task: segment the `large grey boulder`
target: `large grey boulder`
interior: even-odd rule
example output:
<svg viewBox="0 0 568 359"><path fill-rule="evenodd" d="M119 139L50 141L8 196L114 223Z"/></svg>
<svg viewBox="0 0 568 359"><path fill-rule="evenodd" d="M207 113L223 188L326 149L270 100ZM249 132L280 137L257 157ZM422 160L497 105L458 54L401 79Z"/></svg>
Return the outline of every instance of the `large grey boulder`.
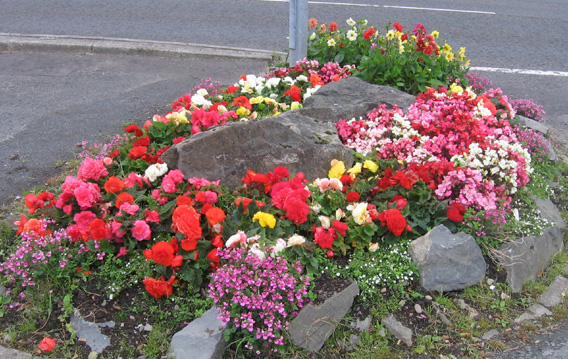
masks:
<svg viewBox="0 0 568 359"><path fill-rule="evenodd" d="M183 329L175 334L171 340L169 357L177 359L214 359L222 357L225 349L226 343L224 337L224 326L221 321L217 318L218 312L216 308L212 307L200 317L191 322Z"/></svg>
<svg viewBox="0 0 568 359"><path fill-rule="evenodd" d="M303 115L329 121L336 122L341 119L349 120L353 118L366 117L367 113L382 104L386 104L390 110L395 104L405 111L411 104L415 102L415 96L387 86L373 85L355 77L350 77L326 85L321 88L313 95L305 101L304 108L299 111Z"/></svg>
<svg viewBox="0 0 568 359"><path fill-rule="evenodd" d="M299 114L294 110L281 115L253 121L231 123L194 135L169 149L162 157L170 169L175 168L180 169L186 178L199 177L211 180L219 180L230 188L234 188L243 184L241 180L249 169L259 173L272 172L276 166L283 166L289 169L292 173L303 172L309 181L321 177L326 177L333 159L342 160L348 168L353 164L353 156L350 150L341 143L333 123L320 121Z"/></svg>
<svg viewBox="0 0 568 359"><path fill-rule="evenodd" d="M539 209L541 217L555 224L553 226L545 228L542 234L529 236L511 241L501 246L498 252L499 264L507 271L507 283L513 292L520 292L526 282L537 280L538 273L548 268L551 258L564 249L564 240L563 229L566 225L557 209L549 199L535 199L536 207Z"/></svg>
<svg viewBox="0 0 568 359"><path fill-rule="evenodd" d="M289 326L289 332L292 342L296 345L311 351L318 352L326 341L333 333L340 322L352 306L354 299L359 293L359 288L356 282L352 281L350 285L340 292L336 293L321 304L317 306L309 304L302 308L297 317L292 320Z"/></svg>
<svg viewBox="0 0 568 359"><path fill-rule="evenodd" d="M304 108L268 118L227 124L195 135L171 147L162 157L169 169L180 169L186 178L195 177L217 180L233 189L242 184L241 180L249 169L259 173L272 172L277 165L287 167L292 173L303 172L309 180L327 176L331 161L335 159L343 161L347 167L353 164L352 152L341 143L334 124L339 120L363 117L374 108L384 103L390 108L395 104L405 110L415 101L415 97L390 87L369 84L357 78L350 77L324 86L306 100Z"/></svg>
<svg viewBox="0 0 568 359"><path fill-rule="evenodd" d="M454 234L443 225L439 225L423 236L411 242L410 253L414 262L419 268L420 283L428 291L456 291L477 284L485 277L486 264L479 246L473 237L462 232Z"/></svg>

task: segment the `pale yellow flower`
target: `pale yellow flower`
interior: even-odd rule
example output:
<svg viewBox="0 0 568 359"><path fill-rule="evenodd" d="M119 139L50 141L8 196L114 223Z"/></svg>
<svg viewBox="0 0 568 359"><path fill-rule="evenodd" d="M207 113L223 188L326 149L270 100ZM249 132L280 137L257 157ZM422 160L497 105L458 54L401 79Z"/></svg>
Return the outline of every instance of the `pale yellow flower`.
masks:
<svg viewBox="0 0 568 359"><path fill-rule="evenodd" d="M330 47L334 47L336 44L335 40L332 38L331 38L327 41L327 45Z"/></svg>
<svg viewBox="0 0 568 359"><path fill-rule="evenodd" d="M369 251L372 252L376 252L378 249L378 243L370 243L369 247Z"/></svg>
<svg viewBox="0 0 568 359"><path fill-rule="evenodd" d="M364 168L369 169L372 173L376 173L379 167L378 164L370 160L366 160L363 165Z"/></svg>
<svg viewBox="0 0 568 359"><path fill-rule="evenodd" d="M292 101L290 108L291 110L295 110L301 108L302 106L299 102L295 101L293 103Z"/></svg>
<svg viewBox="0 0 568 359"><path fill-rule="evenodd" d="M450 52L449 54L448 52L445 56L448 61L453 61L454 59L454 55L455 57L454 53Z"/></svg>
<svg viewBox="0 0 568 359"><path fill-rule="evenodd" d="M250 114L250 110L246 109L245 107L241 106L236 112L237 115L242 117L244 116L248 116Z"/></svg>
<svg viewBox="0 0 568 359"><path fill-rule="evenodd" d="M361 173L362 168L362 164L359 162L358 161L352 168L347 171L349 174L356 175Z"/></svg>
<svg viewBox="0 0 568 359"><path fill-rule="evenodd" d="M446 53L450 53L452 51L452 47L447 43L445 43L441 50L442 52Z"/></svg>
<svg viewBox="0 0 568 359"><path fill-rule="evenodd" d="M331 161L331 169L329 170L328 177L331 178L340 178L344 174L346 170L345 165L343 161L339 161L335 159Z"/></svg>
<svg viewBox="0 0 568 359"><path fill-rule="evenodd" d="M450 93L459 93L463 92L463 88L455 83L452 83L449 89Z"/></svg>
<svg viewBox="0 0 568 359"><path fill-rule="evenodd" d="M433 30L435 31L432 31L431 35L435 38L438 38L439 36L439 32L437 30Z"/></svg>
<svg viewBox="0 0 568 359"><path fill-rule="evenodd" d="M276 223L275 217L271 214L260 211L253 216L253 222L255 221L259 221L259 224L263 227L265 227L274 228Z"/></svg>
<svg viewBox="0 0 568 359"><path fill-rule="evenodd" d="M396 34L394 30L389 30L386 35L387 39L390 40L394 39L396 36Z"/></svg>
<svg viewBox="0 0 568 359"><path fill-rule="evenodd" d="M261 96L256 96L258 97L254 97L249 100L250 104L259 104L263 102L264 98Z"/></svg>
<svg viewBox="0 0 568 359"><path fill-rule="evenodd" d="M362 203L358 203L352 210L353 219L357 224L362 225L366 223L368 218L367 203L363 202Z"/></svg>

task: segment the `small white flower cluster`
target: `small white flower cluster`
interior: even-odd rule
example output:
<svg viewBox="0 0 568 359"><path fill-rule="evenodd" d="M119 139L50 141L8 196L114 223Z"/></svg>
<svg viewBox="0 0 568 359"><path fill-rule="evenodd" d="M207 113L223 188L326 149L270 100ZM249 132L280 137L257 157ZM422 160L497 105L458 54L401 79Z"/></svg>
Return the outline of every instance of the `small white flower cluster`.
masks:
<svg viewBox="0 0 568 359"><path fill-rule="evenodd" d="M531 160L530 153L519 143L511 143L507 141L499 140L495 140L492 145L483 150L479 143L473 143L469 145L469 153L460 155L453 156L451 160L461 166L468 167L479 170L485 177L489 176L498 180L498 184L505 185L509 194L513 194L517 192L518 187L517 182L518 177L516 172L518 164L511 156L510 153L515 152L526 158L526 168L528 174L532 173L533 171L529 164Z"/></svg>
<svg viewBox="0 0 568 359"><path fill-rule="evenodd" d="M167 173L168 172L168 168L166 163L157 163L150 165L145 171L145 176L150 182L154 182L157 178Z"/></svg>

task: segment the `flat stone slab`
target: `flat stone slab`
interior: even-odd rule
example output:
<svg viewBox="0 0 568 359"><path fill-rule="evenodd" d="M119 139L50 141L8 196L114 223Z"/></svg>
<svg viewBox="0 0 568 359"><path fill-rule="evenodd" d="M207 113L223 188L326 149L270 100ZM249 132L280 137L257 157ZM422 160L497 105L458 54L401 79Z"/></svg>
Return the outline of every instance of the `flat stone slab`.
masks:
<svg viewBox="0 0 568 359"><path fill-rule="evenodd" d="M216 307L212 307L200 317L191 322L183 329L175 334L172 338L170 346L170 358L181 359L210 359L221 358L225 349L226 343L224 337L224 326L221 321L217 318L218 314Z"/></svg>
<svg viewBox="0 0 568 359"><path fill-rule="evenodd" d="M108 346L110 345L110 338L102 333L99 328L103 326L114 326L114 323L110 322L102 323L102 325L91 322L85 321L78 310L75 310L70 319L72 328L77 331L77 338L85 340L85 344L89 346L91 350L100 353Z"/></svg>
<svg viewBox="0 0 568 359"><path fill-rule="evenodd" d="M333 333L338 325L351 307L354 299L359 293L359 288L356 282L352 280L352 283L340 292L336 293L321 304L317 306L310 304L303 307L296 318L289 324L289 332L292 342L296 345L308 350L316 352L319 351L326 341Z"/></svg>
<svg viewBox="0 0 568 359"><path fill-rule="evenodd" d="M0 358L5 359L40 359L42 358L36 356L32 356L31 354L8 348L1 346L0 347Z"/></svg>
<svg viewBox="0 0 568 359"><path fill-rule="evenodd" d="M405 343L407 346L411 347L413 343L412 339L413 335L412 330L406 327L396 320L392 313L390 316L382 319L381 322L389 331L393 335L398 339Z"/></svg>
<svg viewBox="0 0 568 359"><path fill-rule="evenodd" d="M564 293L568 292L568 279L562 276L557 276L546 291L538 298L538 302L548 308L554 307L561 303L564 298Z"/></svg>

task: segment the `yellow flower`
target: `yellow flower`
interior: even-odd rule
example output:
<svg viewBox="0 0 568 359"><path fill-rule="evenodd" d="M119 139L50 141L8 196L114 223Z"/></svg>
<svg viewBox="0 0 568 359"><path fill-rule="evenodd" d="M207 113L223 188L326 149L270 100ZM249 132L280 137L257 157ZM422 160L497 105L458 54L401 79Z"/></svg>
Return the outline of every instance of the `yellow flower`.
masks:
<svg viewBox="0 0 568 359"><path fill-rule="evenodd" d="M259 224L263 227L265 227L274 228L276 223L275 217L271 214L259 211L253 217L253 222L255 221L259 221Z"/></svg>
<svg viewBox="0 0 568 359"><path fill-rule="evenodd" d="M447 43L445 43L441 50L442 52L446 53L450 53L452 51L452 47Z"/></svg>
<svg viewBox="0 0 568 359"><path fill-rule="evenodd" d="M186 116L186 111L185 109L179 112L173 112L165 116L167 118L171 120L177 125L184 123L189 123L189 122Z"/></svg>
<svg viewBox="0 0 568 359"><path fill-rule="evenodd" d="M362 168L362 164L360 163L356 163L352 168L347 171L349 174L356 175L361 173Z"/></svg>
<svg viewBox="0 0 568 359"><path fill-rule="evenodd" d="M454 60L454 53L450 52L451 53L447 53L445 56L448 61L450 61Z"/></svg>
<svg viewBox="0 0 568 359"><path fill-rule="evenodd" d="M370 160L366 160L363 165L364 168L369 169L372 173L376 173L379 167L376 163Z"/></svg>
<svg viewBox="0 0 568 359"><path fill-rule="evenodd" d="M264 97L263 100L266 104L271 105L275 105L277 104L275 100L268 97Z"/></svg>
<svg viewBox="0 0 568 359"><path fill-rule="evenodd" d="M458 54L458 57L459 61L464 61L465 59L465 54L466 48L464 47L460 47Z"/></svg>
<svg viewBox="0 0 568 359"><path fill-rule="evenodd" d="M241 106L238 110L237 108L236 114L241 117L248 116L250 114L250 110L246 109L245 107Z"/></svg>
<svg viewBox="0 0 568 359"><path fill-rule="evenodd" d="M394 39L396 36L396 34L394 30L389 30L386 35L387 39L390 40Z"/></svg>
<svg viewBox="0 0 568 359"><path fill-rule="evenodd" d="M450 93L459 93L463 92L463 88L455 83L452 83L450 86L449 91L450 89Z"/></svg>
<svg viewBox="0 0 568 359"><path fill-rule="evenodd" d="M294 101L293 103L292 101L290 108L291 110L295 110L300 108L302 107L300 103L296 101Z"/></svg>
<svg viewBox="0 0 568 359"><path fill-rule="evenodd" d="M439 36L439 32L437 30L433 30L435 31L432 31L431 35L435 38L438 38Z"/></svg>
<svg viewBox="0 0 568 359"><path fill-rule="evenodd" d="M258 104L262 102L263 102L264 98L261 96L256 96L258 97L254 97L249 100L250 104Z"/></svg>
<svg viewBox="0 0 568 359"><path fill-rule="evenodd" d="M346 169L343 161L339 161L335 159L331 161L331 165L332 167L329 172L328 175L329 178L341 178L341 176L345 173Z"/></svg>

